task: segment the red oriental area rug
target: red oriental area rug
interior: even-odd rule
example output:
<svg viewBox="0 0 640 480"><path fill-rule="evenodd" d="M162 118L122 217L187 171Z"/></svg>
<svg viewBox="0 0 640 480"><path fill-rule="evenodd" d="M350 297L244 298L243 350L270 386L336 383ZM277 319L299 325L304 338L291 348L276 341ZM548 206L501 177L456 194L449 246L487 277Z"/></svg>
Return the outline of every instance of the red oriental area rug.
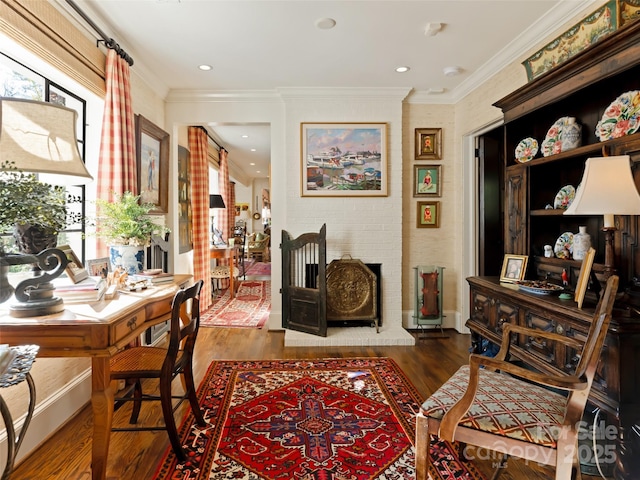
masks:
<svg viewBox="0 0 640 480"><path fill-rule="evenodd" d="M203 412L210 425L204 429L198 428L190 412L179 429L189 459L184 463L178 463L170 447L155 473L154 480L184 479L285 480L411 480L415 478L413 443L416 413L421 401L415 389L394 361L388 358L355 358L345 359L250 361L216 361L211 364L199 388L199 397ZM432 462L431 478L435 480L469 479L478 480L485 478L470 464L459 462L452 445L442 442L432 445Z"/></svg>
<svg viewBox="0 0 640 480"><path fill-rule="evenodd" d="M234 299L230 298L229 288L226 290L222 297L218 300L205 312L201 313L200 326L205 327L228 327L251 328L262 328L268 319L271 308L271 300L270 281L250 281L246 280L240 282Z"/></svg>
<svg viewBox="0 0 640 480"><path fill-rule="evenodd" d="M255 262L253 265L246 267L246 275L259 276L271 276L271 263L259 262Z"/></svg>

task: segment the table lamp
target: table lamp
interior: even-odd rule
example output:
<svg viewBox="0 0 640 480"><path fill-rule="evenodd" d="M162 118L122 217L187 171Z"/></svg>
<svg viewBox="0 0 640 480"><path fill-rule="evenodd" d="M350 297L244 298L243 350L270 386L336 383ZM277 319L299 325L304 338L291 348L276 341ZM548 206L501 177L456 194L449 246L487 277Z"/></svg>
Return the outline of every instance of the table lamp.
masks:
<svg viewBox="0 0 640 480"><path fill-rule="evenodd" d="M77 113L69 108L50 103L31 100L11 98L0 98L0 166L26 173L37 173L39 182L62 185L77 185L86 183L92 179L81 158L76 137ZM54 288L50 282L62 274L68 262L65 254L59 249L47 249L39 253L7 255L0 257L0 283L3 287L0 301L6 301L13 291L6 277L9 266L19 264L35 264L34 276L19 283L15 289L15 298L19 303L10 307L10 315L17 317L23 317L45 315L62 311L64 307L62 299L54 296Z"/></svg>
<svg viewBox="0 0 640 480"><path fill-rule="evenodd" d="M597 157L587 159L584 174L573 201L563 215L604 215L603 231L605 232L605 260L604 273L606 279L615 272L614 259L614 238L615 230L614 215L640 215L640 199L630 166L630 157L626 155L619 156Z"/></svg>
<svg viewBox="0 0 640 480"><path fill-rule="evenodd" d="M210 194L209 199L209 209L222 209L226 208L222 195L218 194ZM216 230L214 222L215 216L211 216L212 244L216 244L215 237ZM220 241L223 241L221 233L220 235Z"/></svg>

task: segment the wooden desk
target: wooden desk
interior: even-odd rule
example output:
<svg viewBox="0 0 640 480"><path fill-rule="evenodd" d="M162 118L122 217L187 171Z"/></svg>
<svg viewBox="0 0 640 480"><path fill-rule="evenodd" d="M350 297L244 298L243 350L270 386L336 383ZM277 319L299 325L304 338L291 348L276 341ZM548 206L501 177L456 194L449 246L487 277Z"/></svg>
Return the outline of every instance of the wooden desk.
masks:
<svg viewBox="0 0 640 480"><path fill-rule="evenodd" d="M210 250L210 259L229 259L230 269L230 297L235 299L235 294L234 279L233 270L235 266L236 246L228 247L223 247L219 248L211 245Z"/></svg>
<svg viewBox="0 0 640 480"><path fill-rule="evenodd" d="M118 293L115 299L83 304L66 304L63 312L52 315L29 318L16 318L9 316L7 304L0 305L0 342L12 345L32 344L40 346L39 357L92 357L92 390L91 399L94 426L92 444L92 480L105 480L107 460L114 404L114 394L110 385L110 357L140 335L149 327L169 319L171 314L171 302L176 291L191 280L192 275L175 275L174 282L156 286L139 292Z"/></svg>

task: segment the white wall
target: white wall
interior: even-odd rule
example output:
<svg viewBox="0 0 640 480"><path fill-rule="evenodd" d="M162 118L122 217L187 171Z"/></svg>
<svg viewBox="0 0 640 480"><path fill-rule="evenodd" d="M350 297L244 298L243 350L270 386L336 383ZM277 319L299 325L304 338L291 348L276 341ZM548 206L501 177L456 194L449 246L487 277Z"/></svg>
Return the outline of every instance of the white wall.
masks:
<svg viewBox="0 0 640 480"><path fill-rule="evenodd" d="M277 92L261 92L251 95L244 94L233 103L227 95L218 99L216 95L175 91L168 94L166 114L167 126L176 132L181 125L214 122L244 122L269 123L271 128L271 157L272 253L271 258L273 265L281 265L281 255L278 247L282 230L286 229L294 237L307 232L318 232L323 223L327 223L327 259L331 261L348 254L365 262L382 263L383 316L385 325L402 324L402 288L401 281L402 250L400 242L402 232L402 102L409 90L394 89L373 91L365 89L284 89ZM300 197L300 123L314 121L388 123L388 196L359 198L335 197L328 198ZM281 328L282 308L280 295L272 295L272 308L269 329ZM278 292L281 286L281 272L279 268L272 268L272 292Z"/></svg>

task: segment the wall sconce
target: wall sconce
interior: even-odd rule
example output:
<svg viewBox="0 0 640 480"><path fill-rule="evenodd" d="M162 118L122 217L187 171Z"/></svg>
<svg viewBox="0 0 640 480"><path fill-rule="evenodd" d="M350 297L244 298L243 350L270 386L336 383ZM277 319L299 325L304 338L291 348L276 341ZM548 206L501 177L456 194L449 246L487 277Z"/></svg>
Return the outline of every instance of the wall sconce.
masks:
<svg viewBox="0 0 640 480"><path fill-rule="evenodd" d="M603 231L605 232L605 278L609 278L615 271L614 258L614 246L613 242L615 231L614 215L640 215L640 199L630 167L630 157L626 155L620 156L596 157L587 159L584 174L573 201L563 215L604 215Z"/></svg>

